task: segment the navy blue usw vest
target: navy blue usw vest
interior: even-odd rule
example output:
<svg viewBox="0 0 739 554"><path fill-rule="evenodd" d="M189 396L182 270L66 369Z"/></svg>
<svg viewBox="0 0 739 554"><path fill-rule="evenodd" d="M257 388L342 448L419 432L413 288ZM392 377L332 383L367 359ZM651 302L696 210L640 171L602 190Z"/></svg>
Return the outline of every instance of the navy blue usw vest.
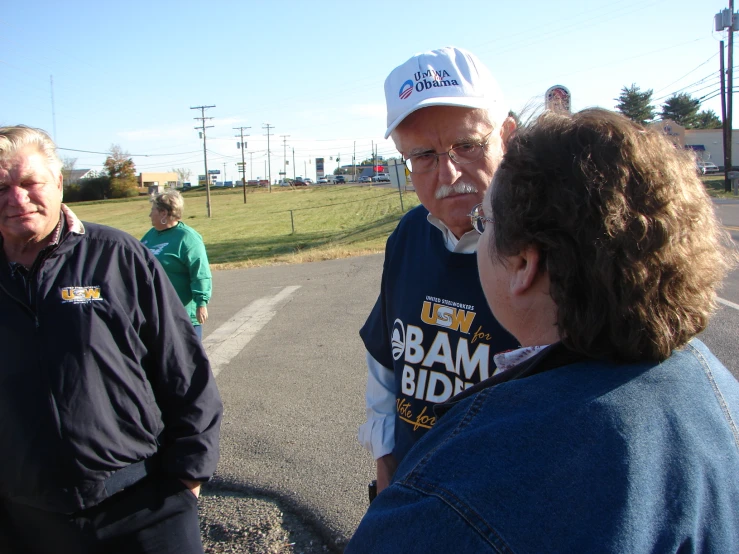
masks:
<svg viewBox="0 0 739 554"><path fill-rule="evenodd" d="M384 366L393 369L395 376L396 410L394 456L399 462L426 431L432 428L436 420L432 407L495 373L493 354L518 347L518 343L494 318L487 304L478 278L476 255L451 253L445 246L442 233L427 221L428 210L420 206L405 215L387 242L380 295L360 334L369 353Z"/></svg>

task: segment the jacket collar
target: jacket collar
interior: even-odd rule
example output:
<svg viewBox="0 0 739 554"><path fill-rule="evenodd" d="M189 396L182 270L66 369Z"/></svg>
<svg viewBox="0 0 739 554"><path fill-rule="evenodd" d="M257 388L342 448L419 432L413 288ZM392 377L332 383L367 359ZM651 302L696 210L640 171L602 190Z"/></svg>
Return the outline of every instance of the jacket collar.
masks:
<svg viewBox="0 0 739 554"><path fill-rule="evenodd" d="M487 379L463 391L446 402L434 405L434 412L439 418L461 401L476 394L485 389L493 387L499 384L528 377L588 359L588 357L567 348L561 342L557 342L539 351L540 352L508 370L498 373Z"/></svg>
<svg viewBox="0 0 739 554"><path fill-rule="evenodd" d="M64 203L61 206L62 216L65 218L65 222L67 226L67 231L78 234L85 234L84 225L74 213L71 209L69 209Z"/></svg>

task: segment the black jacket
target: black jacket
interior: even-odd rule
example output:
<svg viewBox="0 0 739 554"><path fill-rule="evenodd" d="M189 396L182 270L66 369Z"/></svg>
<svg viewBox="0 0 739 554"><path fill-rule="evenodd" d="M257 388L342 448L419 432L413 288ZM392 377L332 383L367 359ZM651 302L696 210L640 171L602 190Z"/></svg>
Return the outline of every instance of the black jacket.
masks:
<svg viewBox="0 0 739 554"><path fill-rule="evenodd" d="M67 513L93 506L106 498L105 480L116 471L145 459L155 460L158 470L175 477L206 481L216 469L222 404L207 358L180 301L160 265L146 248L128 234L92 223L81 224L65 206L68 229L59 244L42 253L32 269L25 289L13 275L0 247L0 422L0 498L48 510Z"/></svg>

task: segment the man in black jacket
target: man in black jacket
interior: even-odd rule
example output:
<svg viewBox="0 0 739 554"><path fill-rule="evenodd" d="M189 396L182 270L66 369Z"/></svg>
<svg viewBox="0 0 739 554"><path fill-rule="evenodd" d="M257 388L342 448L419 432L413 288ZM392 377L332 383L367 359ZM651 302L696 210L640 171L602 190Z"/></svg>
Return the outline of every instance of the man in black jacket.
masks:
<svg viewBox="0 0 739 554"><path fill-rule="evenodd" d="M0 517L0 551L97 553L176 552L180 554L202 552L197 515L197 499L201 482L210 478L216 468L222 405L205 353L171 284L155 258L135 238L111 228L82 222L62 203L61 163L52 140L41 130L21 126L0 128L0 339L3 362L0 366Z"/></svg>

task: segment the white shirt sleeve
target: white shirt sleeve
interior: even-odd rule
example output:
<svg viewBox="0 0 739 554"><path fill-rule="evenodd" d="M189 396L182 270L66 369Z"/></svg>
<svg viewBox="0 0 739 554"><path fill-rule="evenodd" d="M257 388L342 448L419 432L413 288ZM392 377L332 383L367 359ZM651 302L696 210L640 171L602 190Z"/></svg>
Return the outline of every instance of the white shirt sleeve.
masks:
<svg viewBox="0 0 739 554"><path fill-rule="evenodd" d="M394 435L396 404L396 397L394 389L395 381L394 372L377 361L367 351L366 358L368 369L367 387L365 396L367 421L360 426L358 435L359 441L372 455L375 460L392 452L394 447Z"/></svg>

